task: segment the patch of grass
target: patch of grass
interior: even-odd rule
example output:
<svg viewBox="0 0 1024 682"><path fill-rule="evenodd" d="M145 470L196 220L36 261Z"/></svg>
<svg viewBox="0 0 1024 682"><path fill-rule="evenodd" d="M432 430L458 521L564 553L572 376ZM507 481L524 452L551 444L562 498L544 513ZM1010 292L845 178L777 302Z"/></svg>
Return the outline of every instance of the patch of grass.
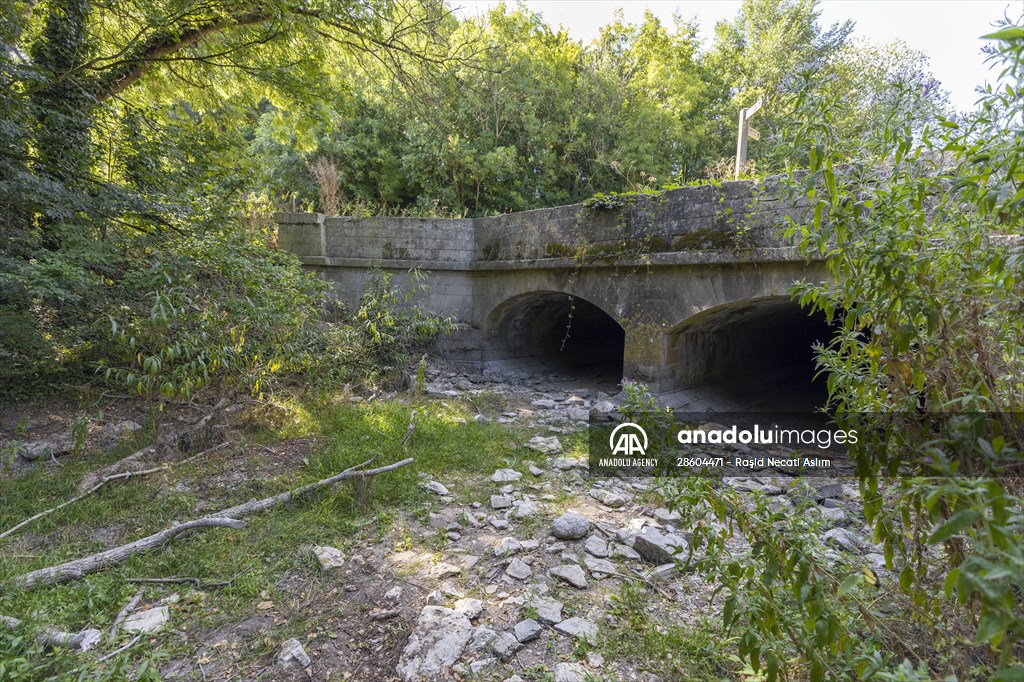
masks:
<svg viewBox="0 0 1024 682"><path fill-rule="evenodd" d="M74 632L86 627L108 628L117 613L139 588L129 578L195 577L204 581L225 581L240 573L229 586L197 592L186 585L146 585L143 592L148 603L178 592L182 599L171 607L171 628L203 633L258 613L259 602L291 603L285 582L301 581L306 589L325 587L342 578L320 573L305 545L314 543L348 549L362 541L379 541L391 530L396 517L423 516L435 500L420 488L420 472L445 483L488 474L514 455L516 444L505 425L473 423L470 405L429 401L344 403L330 400L287 401L283 396L275 417L253 429L246 442L271 443L314 436L309 453L292 451L288 461L275 461L271 454L231 446L190 464L144 478L109 484L96 494L45 518L0 543L0 583L37 568L79 557L153 533L165 527L256 497L263 497L321 479L378 455L375 467L413 456L414 464L374 478L366 487L346 482L267 513L247 518L245 530L213 529L174 540L165 547L79 581L24 593L5 584L0 589L0 614L27 619L26 627L12 635L0 633L0 677L5 680L36 680L82 668L88 679L123 679L127 672L173 657L194 657L199 638L163 636L147 639L116 658L94 667L85 667L95 656L62 650L42 652L29 635L37 625L52 625ZM0 480L0 530L69 498L84 475L128 454L138 443L127 443L105 457L68 457L60 468L39 467L17 477ZM402 444L413 410L417 412L415 429L407 443ZM117 643L103 642L103 650L114 649Z"/></svg>
<svg viewBox="0 0 1024 682"><path fill-rule="evenodd" d="M722 635L715 624L705 619L693 624L684 624L659 616L650 609L652 595L648 589L636 583L625 583L617 594L611 596L609 612L618 622L619 626L612 631L604 630L602 651L607 657L630 661L641 670L654 673L666 679L706 680L737 679L739 672L735 663L729 659Z"/></svg>

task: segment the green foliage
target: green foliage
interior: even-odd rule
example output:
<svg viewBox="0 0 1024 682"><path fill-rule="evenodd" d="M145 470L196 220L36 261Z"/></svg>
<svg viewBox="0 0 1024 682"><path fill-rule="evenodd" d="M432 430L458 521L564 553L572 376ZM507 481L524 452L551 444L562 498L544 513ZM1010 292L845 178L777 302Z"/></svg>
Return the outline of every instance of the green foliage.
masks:
<svg viewBox="0 0 1024 682"><path fill-rule="evenodd" d="M365 381L373 382L383 374L409 361L417 351L422 351L434 340L455 331L457 324L453 318L436 314L416 304L415 298L426 293L428 289L426 273L415 270L409 272L409 284L401 288L393 282L392 274L377 270L372 273L365 284L358 307L352 312L341 307L331 323L324 323L307 333L301 368L302 374L313 384L322 387ZM416 385L421 386L420 371L425 372L425 360L421 359ZM421 382L425 386L425 373Z"/></svg>
<svg viewBox="0 0 1024 682"><path fill-rule="evenodd" d="M281 580L300 581L324 599L328 591L307 547L328 538L349 555L362 542L380 542L387 532L407 534L418 544L418 532L402 528L400 518L416 523L428 502L419 473L451 481L485 480L497 461L509 456L510 433L507 426L472 422L473 407L460 401L436 402L369 401L358 404L317 400L309 393L301 403L278 396L287 419L252 436L258 442L271 444L300 436L314 436L312 448L275 457L250 441L168 470L165 479L138 478L106 486L103 491L39 520L29 531L4 539L0 555L0 613L24 620L22 629L0 629L0 679L33 682L44 679L155 680L160 667L171 659L194 661L204 654L202 633L233 625L263 611L257 606L267 599L283 605L289 593ZM12 576L104 549L111 537L126 541L158 531L174 518L190 518L200 500L221 508L311 483L365 460L378 453L382 464L413 456L416 463L375 479L368 507L357 503L355 486L342 485L296 501L292 506L249 518L245 530L194 534L162 549L66 585L27 592L6 587ZM146 603L177 593L180 597L171 610L171 625L189 636L160 635L146 638L112 659L99 663L97 659L131 640L131 633L122 632L117 642L107 639L89 652L43 647L34 642L39 627L52 626L75 632L88 626L107 631L116 616L140 587L126 582L132 578L195 576L212 582L237 578L225 588L183 591L178 585L146 586ZM83 476L132 452L131 443L108 456L69 458L62 467L38 467L0 482L0 528L5 528L71 497ZM252 669L236 668L237 677L256 677L277 648L245 649L241 663ZM286 613L278 639L303 632L307 618L338 622L332 613L299 617ZM242 461L256 474L244 481L225 478L225 471ZM413 410L417 411L415 434L402 444ZM516 432L513 441L524 442L529 434Z"/></svg>
<svg viewBox="0 0 1024 682"><path fill-rule="evenodd" d="M736 666L726 648L722 646L722 634L711 622L683 623L669 617L661 617L650 609L652 598L650 591L636 583L626 582L619 592L611 595L608 613L614 620L614 628L601 650L606 656L611 655L621 660L638 661L640 669L658 674L667 679L684 679L692 681L738 679Z"/></svg>
<svg viewBox="0 0 1024 682"><path fill-rule="evenodd" d="M108 315L110 347L97 362L105 380L152 399L188 399L212 383L257 394L269 387L276 373L290 368L301 351L303 335L317 309L317 298L325 289L315 278L302 272L297 260L287 253L269 250L256 235L237 232L164 239L163 244L168 250L162 259L126 276L126 291L142 294L141 305L125 301Z"/></svg>
<svg viewBox="0 0 1024 682"><path fill-rule="evenodd" d="M791 220L786 231L808 258L822 258L831 276L826 282L803 282L794 289L801 302L840 325L834 340L818 349L819 368L828 375L831 405L841 423L876 427L849 450L856 462L864 514L893 574L884 609L871 593L877 576L851 564L824 562L812 525L793 512L781 513L765 498L746 506L732 491L715 489L699 478L680 482L676 504L695 527L693 565L716 580L726 597L722 618L739 643L739 656L771 680L798 674L812 679L1013 679L1022 673L1024 636L1024 503L1018 481L1023 461L1019 414L1024 396L1024 291L1019 275L1023 249L1018 237L1006 237L1023 223L1019 82L1024 76L1024 31L1005 22L990 53L1002 68L1000 84L985 89L976 112L954 120L909 108L890 108L885 122L855 137L845 134L831 76L820 69L807 70L787 104L794 140L785 148L792 197L807 204L807 220ZM752 548L743 556L727 555L724 541L737 532ZM921 85L912 78L890 86L893 97Z"/></svg>

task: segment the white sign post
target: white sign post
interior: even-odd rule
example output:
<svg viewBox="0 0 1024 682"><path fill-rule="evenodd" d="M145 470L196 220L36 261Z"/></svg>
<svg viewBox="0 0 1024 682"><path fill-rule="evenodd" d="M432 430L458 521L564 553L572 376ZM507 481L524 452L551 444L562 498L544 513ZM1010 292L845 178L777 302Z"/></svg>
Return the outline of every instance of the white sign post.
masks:
<svg viewBox="0 0 1024 682"><path fill-rule="evenodd" d="M754 105L740 110L735 173L735 179L738 180L743 166L747 160L747 148L748 138L756 141L760 139L760 133L749 126L749 121L762 107L764 103L764 97L758 99Z"/></svg>

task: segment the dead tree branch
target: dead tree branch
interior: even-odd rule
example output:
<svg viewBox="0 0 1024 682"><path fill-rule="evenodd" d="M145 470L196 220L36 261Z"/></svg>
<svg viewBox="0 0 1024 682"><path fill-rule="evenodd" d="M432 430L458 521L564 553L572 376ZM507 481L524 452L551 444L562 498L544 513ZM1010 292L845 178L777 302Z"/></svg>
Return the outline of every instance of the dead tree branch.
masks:
<svg viewBox="0 0 1024 682"><path fill-rule="evenodd" d="M84 651L92 647L99 642L102 636L100 631L95 629L85 629L78 633L64 632L52 627L48 627L36 636L36 640L42 645L47 646L65 648L77 648ZM0 625L8 629L16 629L22 625L22 621L17 618L0 615Z"/></svg>
<svg viewBox="0 0 1024 682"><path fill-rule="evenodd" d="M158 437L155 441L124 458L98 471L86 475L79 484L78 491L84 493L103 479L127 471L148 456L156 453L157 449L177 442L181 437L190 432L198 432L205 428L229 402L229 398L223 398L203 417L196 422L172 431Z"/></svg>
<svg viewBox="0 0 1024 682"><path fill-rule="evenodd" d="M27 590L40 586L67 582L114 565L119 564L136 555L161 546L177 536L195 530L211 527L245 528L239 518L265 511L346 479L364 479L400 468L414 462L411 457L392 464L372 469L364 468L376 460L375 456L368 460L331 477L273 496L244 503L199 519L176 525L142 539L89 556L54 566L36 570L15 579L15 584Z"/></svg>
<svg viewBox="0 0 1024 682"><path fill-rule="evenodd" d="M180 524L128 544L119 546L90 556L30 572L15 580L16 584L29 590L42 585L56 584L78 579L112 565L119 564L136 555L161 546L177 536L193 530L212 527L227 527L240 530L245 527L244 523L232 518L207 517Z"/></svg>
<svg viewBox="0 0 1024 682"><path fill-rule="evenodd" d="M122 623L135 608L141 600L143 595L141 588L117 615L109 631L108 637L112 640L116 637Z"/></svg>
<svg viewBox="0 0 1024 682"><path fill-rule="evenodd" d="M227 580L221 581L204 581L196 577L178 577L156 578L132 578L128 579L128 583L139 584L173 584L190 583L197 589L208 589L227 586L233 583L236 579L252 570L253 568L249 567L237 573Z"/></svg>
<svg viewBox="0 0 1024 682"><path fill-rule="evenodd" d="M148 475L166 469L166 465L139 471L127 471L102 478L99 482L84 492L54 507L38 513L24 520L0 534L0 539L7 537L20 529L41 518L66 507L91 495L111 481L131 478L131 477Z"/></svg>

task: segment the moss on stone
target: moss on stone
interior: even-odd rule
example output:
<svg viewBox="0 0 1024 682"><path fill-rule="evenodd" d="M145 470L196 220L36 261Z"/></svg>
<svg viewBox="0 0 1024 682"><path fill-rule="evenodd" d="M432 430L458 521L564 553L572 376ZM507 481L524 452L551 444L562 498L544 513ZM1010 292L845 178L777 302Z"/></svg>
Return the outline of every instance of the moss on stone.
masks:
<svg viewBox="0 0 1024 682"><path fill-rule="evenodd" d="M488 261L493 261L498 260L500 252L500 245L496 240L483 245L483 260Z"/></svg>
<svg viewBox="0 0 1024 682"><path fill-rule="evenodd" d="M733 244L733 239L730 233L709 229L702 229L678 236L672 243L672 251L682 251L731 248Z"/></svg>
<svg viewBox="0 0 1024 682"><path fill-rule="evenodd" d="M545 255L550 258L558 258L556 257L570 258L575 256L577 251L569 245L556 242L549 242L546 246L545 251Z"/></svg>

